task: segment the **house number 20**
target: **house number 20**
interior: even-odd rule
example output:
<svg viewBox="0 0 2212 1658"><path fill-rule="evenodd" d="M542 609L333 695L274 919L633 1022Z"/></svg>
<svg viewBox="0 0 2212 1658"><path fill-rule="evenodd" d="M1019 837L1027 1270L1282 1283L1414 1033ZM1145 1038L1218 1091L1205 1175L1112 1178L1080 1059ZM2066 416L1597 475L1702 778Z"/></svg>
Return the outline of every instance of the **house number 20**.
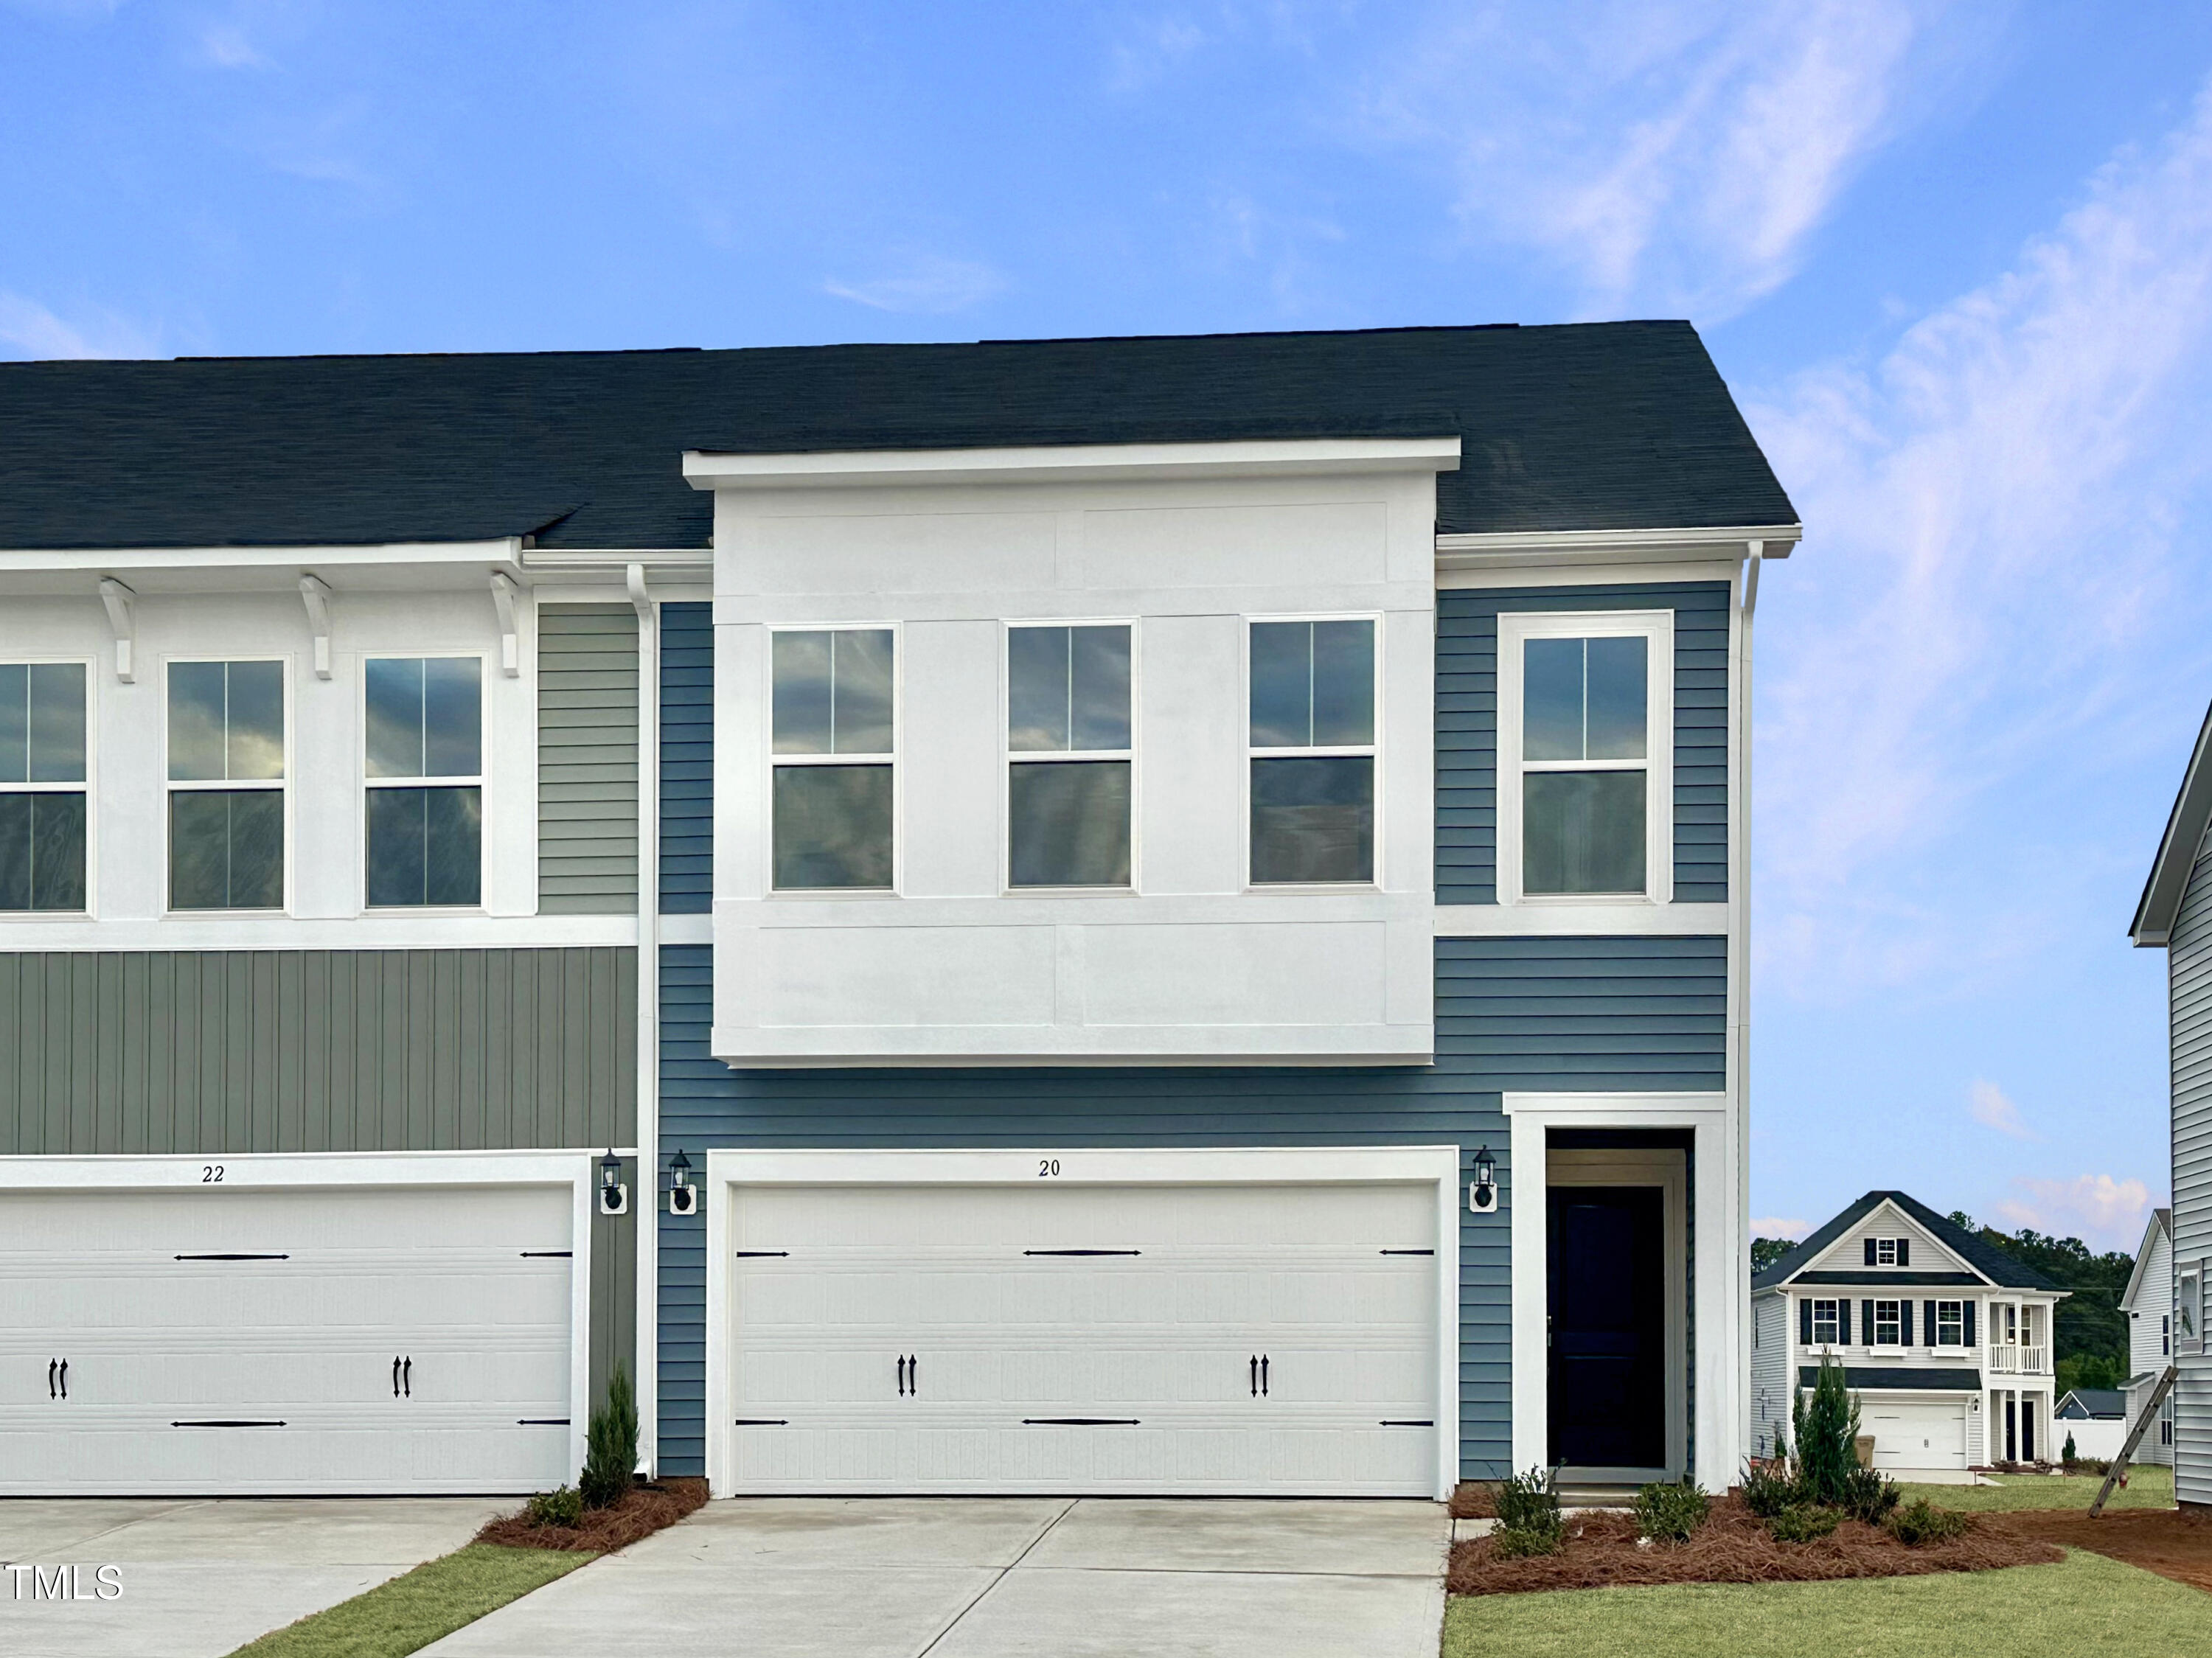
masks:
<svg viewBox="0 0 2212 1658"><path fill-rule="evenodd" d="M1059 1159L1040 1159L1037 1174L1040 1178L1057 1177L1062 1173Z"/></svg>

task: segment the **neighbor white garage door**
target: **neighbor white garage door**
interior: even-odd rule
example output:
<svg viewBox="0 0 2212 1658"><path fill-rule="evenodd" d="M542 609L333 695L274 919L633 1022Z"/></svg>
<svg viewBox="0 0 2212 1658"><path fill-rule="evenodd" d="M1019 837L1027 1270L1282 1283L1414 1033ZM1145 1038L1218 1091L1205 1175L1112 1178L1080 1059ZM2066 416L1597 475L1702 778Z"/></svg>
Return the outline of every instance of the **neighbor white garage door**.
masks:
<svg viewBox="0 0 2212 1658"><path fill-rule="evenodd" d="M508 1492L544 1488L569 1478L572 1197L568 1187L418 1187L0 1192L0 1491L49 1493Z"/></svg>
<svg viewBox="0 0 2212 1658"><path fill-rule="evenodd" d="M1200 1492L1426 1495L1437 1481L1437 1187L1412 1184L1200 1187L736 1187L732 1193L726 1488L744 1492Z"/></svg>
<svg viewBox="0 0 2212 1658"><path fill-rule="evenodd" d="M1963 1469L1968 1466L1966 1441L1966 1406L1963 1397L1937 1401L1863 1402L1861 1432L1875 1436L1874 1465L1881 1469Z"/></svg>

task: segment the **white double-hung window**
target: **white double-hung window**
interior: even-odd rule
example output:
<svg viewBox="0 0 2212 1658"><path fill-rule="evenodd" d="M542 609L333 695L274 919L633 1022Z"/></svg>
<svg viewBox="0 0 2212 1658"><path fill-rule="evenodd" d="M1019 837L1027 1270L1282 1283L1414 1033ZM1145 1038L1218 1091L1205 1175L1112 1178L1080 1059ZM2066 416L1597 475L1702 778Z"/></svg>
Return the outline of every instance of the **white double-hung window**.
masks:
<svg viewBox="0 0 2212 1658"><path fill-rule="evenodd" d="M1249 643L1249 881L1255 885L1374 882L1377 790L1376 623L1370 618L1254 622Z"/></svg>
<svg viewBox="0 0 2212 1658"><path fill-rule="evenodd" d="M0 663L0 911L82 911L87 904L87 669L82 662Z"/></svg>
<svg viewBox="0 0 2212 1658"><path fill-rule="evenodd" d="M1498 895L1501 902L1668 901L1672 889L1672 612L1508 613L1498 615Z"/></svg>
<svg viewBox="0 0 2212 1658"><path fill-rule="evenodd" d="M771 634L771 883L777 890L890 890L895 884L895 634L890 628L777 629Z"/></svg>
<svg viewBox="0 0 2212 1658"><path fill-rule="evenodd" d="M167 770L168 780L169 904L172 910L281 909L285 903L287 733L285 666L280 660L171 661L167 667Z"/></svg>
<svg viewBox="0 0 2212 1658"><path fill-rule="evenodd" d="M365 665L366 899L370 907L476 906L481 898L483 814L482 659L465 658L371 658Z"/></svg>
<svg viewBox="0 0 2212 1658"><path fill-rule="evenodd" d="M1014 888L1126 888L1131 884L1132 749L1131 704L1132 629L1127 624L1010 627L1007 633L1008 885Z"/></svg>

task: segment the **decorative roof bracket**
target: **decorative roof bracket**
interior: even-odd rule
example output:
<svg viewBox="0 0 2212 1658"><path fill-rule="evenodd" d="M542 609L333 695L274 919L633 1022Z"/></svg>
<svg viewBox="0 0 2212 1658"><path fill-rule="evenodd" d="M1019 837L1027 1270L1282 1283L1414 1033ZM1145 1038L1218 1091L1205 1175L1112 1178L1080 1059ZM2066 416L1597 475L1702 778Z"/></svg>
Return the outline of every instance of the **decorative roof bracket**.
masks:
<svg viewBox="0 0 2212 1658"><path fill-rule="evenodd" d="M507 677L520 677L520 661L517 612L518 586L505 573L494 572L489 578L490 591L497 611L501 640L501 669Z"/></svg>
<svg viewBox="0 0 2212 1658"><path fill-rule="evenodd" d="M135 683L135 592L120 581L112 577L102 577L99 583L99 592L108 617L115 644L115 670L118 681Z"/></svg>
<svg viewBox="0 0 2212 1658"><path fill-rule="evenodd" d="M332 590L313 574L302 574L298 584L313 638L313 668L317 677L326 681L331 678L330 600Z"/></svg>

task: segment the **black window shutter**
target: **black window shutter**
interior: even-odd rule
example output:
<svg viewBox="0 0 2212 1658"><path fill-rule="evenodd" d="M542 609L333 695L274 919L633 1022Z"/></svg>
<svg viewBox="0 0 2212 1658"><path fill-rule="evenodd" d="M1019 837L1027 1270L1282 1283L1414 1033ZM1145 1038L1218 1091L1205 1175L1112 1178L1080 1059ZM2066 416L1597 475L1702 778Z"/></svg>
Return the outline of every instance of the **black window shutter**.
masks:
<svg viewBox="0 0 2212 1658"><path fill-rule="evenodd" d="M1976 1345L1976 1302L1970 1298L1963 1303L1963 1337L1965 1344L1971 1348Z"/></svg>
<svg viewBox="0 0 2212 1658"><path fill-rule="evenodd" d="M1862 1335L1864 1345L1873 1345L1875 1339L1875 1303L1870 1298L1861 1301L1861 1310L1863 1323Z"/></svg>
<svg viewBox="0 0 2212 1658"><path fill-rule="evenodd" d="M1871 1266L1876 1265L1876 1241L1870 1236L1863 1241L1863 1264Z"/></svg>
<svg viewBox="0 0 2212 1658"><path fill-rule="evenodd" d="M1901 1267L1910 1266L1910 1239L1905 1237L1900 1237L1896 1240L1896 1264Z"/></svg>
<svg viewBox="0 0 2212 1658"><path fill-rule="evenodd" d="M1906 1347L1914 1346L1913 1303L1908 1299L1900 1302L1900 1345Z"/></svg>
<svg viewBox="0 0 2212 1658"><path fill-rule="evenodd" d="M1851 1339L1851 1302L1847 1298L1839 1298L1838 1303L1838 1345L1850 1345Z"/></svg>
<svg viewBox="0 0 2212 1658"><path fill-rule="evenodd" d="M1923 1303L1924 1328L1923 1333L1924 1344L1932 1347L1937 1344L1938 1335L1937 1303L1931 1299Z"/></svg>
<svg viewBox="0 0 2212 1658"><path fill-rule="evenodd" d="M1814 1341L1813 1327L1813 1305L1810 1298L1801 1298L1798 1303L1799 1316L1799 1338L1802 1345L1810 1346Z"/></svg>

